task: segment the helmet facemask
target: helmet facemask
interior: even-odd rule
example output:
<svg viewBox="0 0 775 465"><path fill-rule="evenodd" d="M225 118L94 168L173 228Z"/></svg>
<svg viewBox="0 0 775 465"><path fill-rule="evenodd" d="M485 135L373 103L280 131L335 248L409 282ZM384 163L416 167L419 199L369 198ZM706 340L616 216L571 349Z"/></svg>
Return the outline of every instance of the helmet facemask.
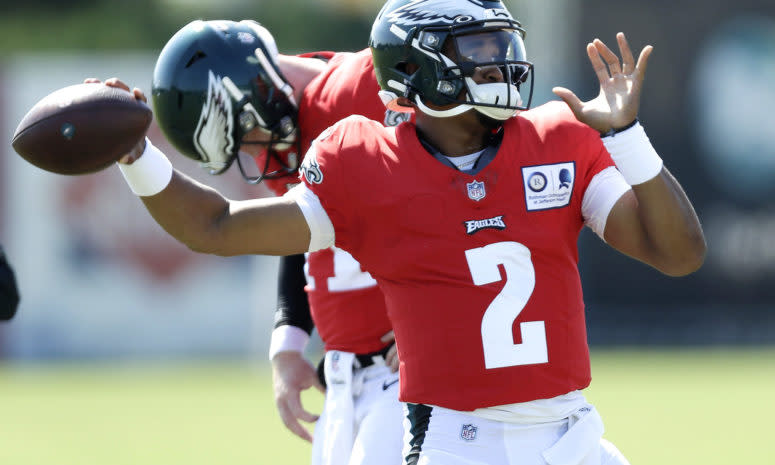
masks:
<svg viewBox="0 0 775 465"><path fill-rule="evenodd" d="M439 62L435 89L415 92L413 101L424 113L437 117L451 117L473 109L490 118L497 120L505 120L513 116L519 111L529 109L532 100L533 84L533 65L526 61L521 29L493 26L487 27L487 21L480 21L476 24L454 25L445 27L424 29L412 46L418 46L426 53L431 54ZM476 82L477 73L488 75L484 82ZM446 109L433 109L429 104L436 106L456 105Z"/></svg>
<svg viewBox="0 0 775 465"><path fill-rule="evenodd" d="M298 170L300 164L298 155L301 151L300 137L291 142L278 138L277 134L259 128L266 138L260 141L249 140L243 140L240 146L255 145L263 147L260 153L256 155L240 150L236 159L243 178L250 184L257 184L266 179L277 179L294 175Z"/></svg>
<svg viewBox="0 0 775 465"><path fill-rule="evenodd" d="M244 102L239 116L240 138L240 147L244 145L260 145L266 147L261 156L254 159L239 151L235 157L242 176L249 184L259 184L262 180L281 178L295 173L299 166L297 154L300 150L300 142L297 132L296 118L298 106L293 95L293 87L280 75L261 49L256 48L256 58L267 75L256 79L251 83L252 91L252 99L235 93L240 91L235 88L233 96L240 103ZM244 139L255 128L264 136L259 140ZM287 152L284 159L281 153L296 146L296 153ZM260 102L259 111L251 102Z"/></svg>

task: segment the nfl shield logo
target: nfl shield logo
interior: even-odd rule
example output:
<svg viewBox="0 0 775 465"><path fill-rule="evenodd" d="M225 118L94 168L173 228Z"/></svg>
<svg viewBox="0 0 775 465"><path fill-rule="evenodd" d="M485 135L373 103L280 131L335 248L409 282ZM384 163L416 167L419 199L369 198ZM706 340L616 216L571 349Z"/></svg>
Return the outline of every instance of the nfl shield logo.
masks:
<svg viewBox="0 0 775 465"><path fill-rule="evenodd" d="M474 181L466 184L469 198L475 201L478 201L482 199L486 196L485 186L483 182Z"/></svg>
<svg viewBox="0 0 775 465"><path fill-rule="evenodd" d="M472 441L476 439L477 427L471 424L466 424L462 426L461 433L461 439L468 441Z"/></svg>

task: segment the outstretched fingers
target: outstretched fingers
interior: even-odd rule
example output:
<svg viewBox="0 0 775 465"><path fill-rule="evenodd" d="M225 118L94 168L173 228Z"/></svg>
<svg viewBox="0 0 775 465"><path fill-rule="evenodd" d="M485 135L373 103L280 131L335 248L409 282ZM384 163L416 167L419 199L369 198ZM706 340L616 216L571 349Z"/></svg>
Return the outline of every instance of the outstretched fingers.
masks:
<svg viewBox="0 0 775 465"><path fill-rule="evenodd" d="M635 67L635 63L633 55L626 38L623 32L618 32L616 37L622 58L622 70L623 74L630 74L634 71Z"/></svg>
<svg viewBox="0 0 775 465"><path fill-rule="evenodd" d="M649 58L654 48L650 45L644 47L639 56L635 71L639 83L644 79L648 63Z"/></svg>
<svg viewBox="0 0 775 465"><path fill-rule="evenodd" d="M594 71L598 78L601 83L606 82L610 77L606 64L601 57L599 52L597 48L594 43L588 43L586 49L589 59Z"/></svg>
<svg viewBox="0 0 775 465"><path fill-rule="evenodd" d="M612 77L622 73L622 69L620 63L619 57L611 50L610 50L606 44L599 39L595 39L593 42L594 47L607 65L609 70Z"/></svg>

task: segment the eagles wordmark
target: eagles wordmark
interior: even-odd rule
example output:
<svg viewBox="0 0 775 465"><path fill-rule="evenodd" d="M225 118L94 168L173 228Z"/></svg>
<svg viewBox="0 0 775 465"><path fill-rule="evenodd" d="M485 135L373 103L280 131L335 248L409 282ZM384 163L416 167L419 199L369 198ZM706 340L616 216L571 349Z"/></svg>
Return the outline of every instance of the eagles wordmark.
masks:
<svg viewBox="0 0 775 465"><path fill-rule="evenodd" d="M506 227L505 223L503 220L503 215L499 215L491 218L479 220L473 220L465 221L464 224L466 227L466 232L469 236L483 229L491 229L504 230Z"/></svg>

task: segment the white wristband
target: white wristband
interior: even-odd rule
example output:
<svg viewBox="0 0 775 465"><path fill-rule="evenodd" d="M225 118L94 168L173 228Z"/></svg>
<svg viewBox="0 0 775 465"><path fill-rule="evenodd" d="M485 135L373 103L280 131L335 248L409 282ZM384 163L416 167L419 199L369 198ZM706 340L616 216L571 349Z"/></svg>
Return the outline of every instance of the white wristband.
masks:
<svg viewBox="0 0 775 465"><path fill-rule="evenodd" d="M303 329L290 325L283 325L274 329L272 333L269 351L269 360L271 360L280 352L288 351L303 352L310 337Z"/></svg>
<svg viewBox="0 0 775 465"><path fill-rule="evenodd" d="M152 196L162 191L169 183L172 177L173 171L171 163L164 154L152 144L150 140L146 137L146 144L144 152L136 161L131 164L118 164L123 176L135 195L140 196Z"/></svg>
<svg viewBox="0 0 775 465"><path fill-rule="evenodd" d="M643 183L656 177L662 170L663 162L651 144L641 124L637 122L634 126L621 132L602 138L603 143L610 154L616 166L622 174L626 182L631 186Z"/></svg>

